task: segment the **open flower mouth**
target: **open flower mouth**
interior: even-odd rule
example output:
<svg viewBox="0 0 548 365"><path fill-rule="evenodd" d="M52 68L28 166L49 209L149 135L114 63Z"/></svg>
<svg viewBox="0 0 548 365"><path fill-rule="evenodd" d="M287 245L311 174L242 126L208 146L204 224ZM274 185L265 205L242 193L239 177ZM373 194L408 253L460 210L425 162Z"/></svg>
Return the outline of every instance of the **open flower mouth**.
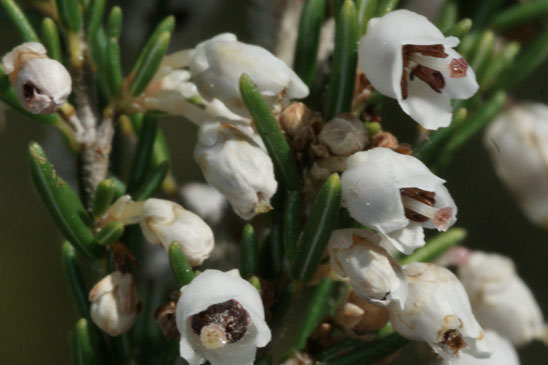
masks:
<svg viewBox="0 0 548 365"><path fill-rule="evenodd" d="M413 221L422 223L430 220L439 231L447 231L453 211L452 207L434 208L436 201L434 192L427 191L417 188L401 188L400 191L405 214L407 218Z"/></svg>

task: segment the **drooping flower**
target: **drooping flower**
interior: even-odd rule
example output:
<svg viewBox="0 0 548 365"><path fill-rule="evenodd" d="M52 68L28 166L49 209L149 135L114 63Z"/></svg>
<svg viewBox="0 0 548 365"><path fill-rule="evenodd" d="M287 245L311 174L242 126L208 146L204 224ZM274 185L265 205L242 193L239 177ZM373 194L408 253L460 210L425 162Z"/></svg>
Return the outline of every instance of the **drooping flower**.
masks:
<svg viewBox="0 0 548 365"><path fill-rule="evenodd" d="M349 279L354 292L361 298L376 304L387 306L394 303L402 307L406 300L407 294L407 285L406 278L400 266L386 251L382 246L383 237L365 230L355 229L340 229L332 232L328 245L332 269L338 274Z"/></svg>
<svg viewBox="0 0 548 365"><path fill-rule="evenodd" d="M194 152L194 157L201 169L205 179L225 196L236 213L244 219L250 219L257 214L267 212L271 210L270 200L276 191L277 185L274 174L273 164L260 137L250 126L231 124L219 122L209 122L200 127L197 143Z"/></svg>
<svg viewBox="0 0 548 365"><path fill-rule="evenodd" d="M35 42L26 42L16 47L2 58L2 63L4 70L9 76L10 82L22 107L29 112L35 114L47 114L55 112L67 99L71 91L72 81L70 75L64 66L56 60L48 58L46 49L41 43Z"/></svg>
<svg viewBox="0 0 548 365"><path fill-rule="evenodd" d="M388 239L399 251L409 254L415 249L424 245L423 227L445 231L456 221L457 208L444 185L444 180L436 176L420 161L414 157L397 153L387 148L378 147L365 151L358 152L348 157L346 169L341 178L343 203L353 218L362 224L375 230Z"/></svg>
<svg viewBox="0 0 548 365"><path fill-rule="evenodd" d="M177 326L181 335L180 346L180 355L191 365L199 365L206 359L213 365L227 365L231 364L246 365L253 364L257 347L263 347L270 342L271 336L270 330L264 319L264 310L262 301L256 289L248 282L240 277L237 270L226 272L215 270L206 270L198 276L189 284L183 287L177 304L176 315Z"/></svg>
<svg viewBox="0 0 548 365"><path fill-rule="evenodd" d="M546 327L542 312L531 291L517 274L512 260L497 254L489 254L482 252L476 251L471 253L467 261L460 265L458 272L461 280L468 293L474 313L483 327L493 330L508 339L517 347L536 339L544 340L546 336Z"/></svg>
<svg viewBox="0 0 548 365"><path fill-rule="evenodd" d="M95 284L89 294L89 299L91 303L90 312L91 318L95 324L105 332L112 336L116 336L129 331L132 327L140 310L140 299L131 273L123 273L119 271L114 271Z"/></svg>
<svg viewBox="0 0 548 365"><path fill-rule="evenodd" d="M538 103L522 103L514 106L499 115L489 126L484 137L484 141L490 153L497 174L510 191L514 194L518 203L527 217L534 223L544 226L548 226L548 206L545 202L548 197L548 106Z"/></svg>
<svg viewBox="0 0 548 365"><path fill-rule="evenodd" d="M397 306L389 306L390 316L390 321L395 331L407 338L426 342L442 359L455 359L463 352L479 358L488 357L490 353L486 343L484 333L474 316L465 290L455 275L445 268L429 263L412 263L403 268L408 280L408 296L403 309Z"/></svg>
<svg viewBox="0 0 548 365"><path fill-rule="evenodd" d="M260 93L271 103L275 102L278 97L286 100L306 97L309 91L307 87L291 68L264 48L257 46L239 42L234 34L228 33L223 33L200 43L194 49L182 51L171 56L179 65L188 66L192 75L192 81L196 84L201 95L208 99L218 98L231 110L237 114L244 115L248 114L240 97L239 86L239 77L246 72L255 83Z"/></svg>
<svg viewBox="0 0 548 365"><path fill-rule="evenodd" d="M476 81L474 72L464 59L453 49L460 41L455 37L445 37L426 17L407 10L395 10L380 18L374 18L369 21L366 34L361 40L359 46L359 64L372 85L382 94L396 99L403 110L426 129L436 129L450 124L452 114L451 99L465 99L471 97L479 87Z"/></svg>

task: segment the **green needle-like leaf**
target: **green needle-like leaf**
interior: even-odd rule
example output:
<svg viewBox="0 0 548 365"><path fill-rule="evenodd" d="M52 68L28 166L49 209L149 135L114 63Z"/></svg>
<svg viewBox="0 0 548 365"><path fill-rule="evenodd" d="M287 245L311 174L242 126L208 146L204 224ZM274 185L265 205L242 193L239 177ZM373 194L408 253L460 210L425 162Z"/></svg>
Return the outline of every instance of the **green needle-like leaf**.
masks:
<svg viewBox="0 0 548 365"><path fill-rule="evenodd" d="M121 8L118 6L114 6L111 10L109 14L108 21L108 28L107 26L108 31L107 36L110 37L119 38L122 28L122 24L123 16Z"/></svg>
<svg viewBox="0 0 548 365"><path fill-rule="evenodd" d="M473 25L472 20L468 18L464 18L458 22L450 29L444 34L447 36L454 36L458 38L462 38L463 37L469 32Z"/></svg>
<svg viewBox="0 0 548 365"><path fill-rule="evenodd" d="M502 7L506 0L490 0L488 1L480 1L476 2L477 6L474 12L473 21L475 29L479 29L485 25L492 16L494 14L496 14L499 8Z"/></svg>
<svg viewBox="0 0 548 365"><path fill-rule="evenodd" d="M115 194L115 187L113 179L105 179L98 184L93 200L92 210L95 218L101 217L107 210L111 205L113 201Z"/></svg>
<svg viewBox="0 0 548 365"><path fill-rule="evenodd" d="M96 242L92 232L87 224L90 220L90 216L83 206L76 194L57 174L40 146L36 143L32 142L29 147L29 159L33 181L47 208L65 237L87 256L90 258L96 258L103 250Z"/></svg>
<svg viewBox="0 0 548 365"><path fill-rule="evenodd" d="M272 112L269 105L263 99L252 80L244 73L240 78L239 87L242 98L253 119L256 129L261 136L266 147L285 185L292 190L298 190L300 187L300 175L294 157L287 141L281 131L277 121Z"/></svg>
<svg viewBox="0 0 548 365"><path fill-rule="evenodd" d="M437 26L444 34L450 30L456 23L458 19L458 8L457 3L453 0L447 0L444 4L437 19L436 24Z"/></svg>
<svg viewBox="0 0 548 365"><path fill-rule="evenodd" d="M152 151L158 128L156 119L149 115L145 115L144 118L143 123L139 132L139 138L134 157L128 185L128 191L130 195L134 194L137 190L145 181L146 173L150 165L150 161L152 156Z"/></svg>
<svg viewBox="0 0 548 365"><path fill-rule="evenodd" d="M188 284L191 282L195 275L183 252L179 243L173 242L170 246L168 252L170 264L171 269L179 286L183 286Z"/></svg>
<svg viewBox="0 0 548 365"><path fill-rule="evenodd" d="M324 20L325 12L325 0L307 0L304 5L300 19L295 56L294 67L295 71L304 82L310 87L313 83L315 79L319 38L321 27Z"/></svg>
<svg viewBox="0 0 548 365"><path fill-rule="evenodd" d="M399 0L380 0L379 7L378 5L377 12L377 16L382 16L393 10L398 6Z"/></svg>
<svg viewBox="0 0 548 365"><path fill-rule="evenodd" d="M92 42L92 50L93 58L96 64L97 68L96 72L97 86L102 99L105 104L111 101L113 93L110 87L110 83L108 79L109 75L108 45L108 41L104 30L100 25Z"/></svg>
<svg viewBox="0 0 548 365"><path fill-rule="evenodd" d="M98 355L97 349L93 346L94 342L92 341L91 326L85 318L81 318L76 324L72 337L74 356L74 363L78 365L96 365L102 363Z"/></svg>
<svg viewBox="0 0 548 365"><path fill-rule="evenodd" d="M89 14L87 25L87 30L86 35L89 42L95 39L97 32L100 28L105 8L105 0L93 0Z"/></svg>
<svg viewBox="0 0 548 365"><path fill-rule="evenodd" d="M542 18L548 15L548 0L537 0L534 1L516 4L498 13L492 18L491 25L496 31L502 31L524 24L528 24L540 18Z"/></svg>
<svg viewBox="0 0 548 365"><path fill-rule="evenodd" d="M152 171L145 180L140 187L138 187L133 195L133 198L138 201L145 200L153 196L160 187L162 183L165 179L169 171L169 163L166 161L156 166Z"/></svg>
<svg viewBox="0 0 548 365"><path fill-rule="evenodd" d="M88 291L84 283L80 265L74 248L67 240L62 247L62 259L64 272L68 282L70 291L77 310L79 315L84 318L90 318L89 308Z"/></svg>
<svg viewBox="0 0 548 365"><path fill-rule="evenodd" d="M493 32L489 30L483 32L475 48L469 61L470 64L474 70L478 75L484 64L489 60L492 53L495 41L495 36Z"/></svg>
<svg viewBox="0 0 548 365"><path fill-rule="evenodd" d="M277 279L281 274L283 262L283 246L280 229L278 226L272 226L269 234L266 238L261 249L261 271L262 277L272 280Z"/></svg>
<svg viewBox="0 0 548 365"><path fill-rule="evenodd" d="M283 223L283 240L286 256L290 262L293 260L295 254L298 237L301 226L301 199L300 192L296 191L287 191L284 204Z"/></svg>
<svg viewBox="0 0 548 365"><path fill-rule="evenodd" d="M60 18L67 26L72 32L76 32L80 31L81 23L81 14L79 6L78 0L57 0L57 6Z"/></svg>
<svg viewBox="0 0 548 365"><path fill-rule="evenodd" d="M462 228L452 228L446 232L440 233L428 240L424 246L414 251L411 255L403 257L399 261L400 265L406 265L413 262L429 262L434 260L451 247L461 242L466 238L467 234L466 230Z"/></svg>
<svg viewBox="0 0 548 365"><path fill-rule="evenodd" d="M484 91L490 89L494 84L507 68L511 65L518 54L520 50L520 44L517 42L510 42L497 54L495 56L492 61L480 77L479 81L480 89Z"/></svg>
<svg viewBox="0 0 548 365"><path fill-rule="evenodd" d="M325 182L317 196L312 207L310 216L307 221L299 242L292 267L293 278L302 281L308 281L315 272L319 264L331 233L337 222L338 213L340 208L341 194L341 188L340 179L338 174L333 174Z"/></svg>
<svg viewBox="0 0 548 365"><path fill-rule="evenodd" d="M110 88L113 95L117 95L120 93L122 82L122 75L120 53L120 48L119 43L117 38L109 38L107 41L107 55L108 53L107 62L107 68L109 76Z"/></svg>
<svg viewBox="0 0 548 365"><path fill-rule="evenodd" d="M378 0L357 0L356 5L358 17L359 33L359 37L365 35L367 29L367 25L369 21L375 14L377 6Z"/></svg>
<svg viewBox="0 0 548 365"><path fill-rule="evenodd" d="M41 42L37 34L28 20L24 13L19 7L13 0L0 0L0 3L4 8L8 16L25 41L28 42Z"/></svg>
<svg viewBox="0 0 548 365"><path fill-rule="evenodd" d="M359 34L356 8L353 0L346 0L338 13L336 20L335 47L333 55L333 61L328 90L328 99L326 115L326 119L330 120L336 115L343 112L350 112L354 90L354 86L356 74L357 48Z"/></svg>
<svg viewBox="0 0 548 365"><path fill-rule="evenodd" d="M61 49L59 33L56 25L54 21L50 18L44 18L42 22L41 29L41 34L43 43L47 50L48 56L62 63L62 53Z"/></svg>
<svg viewBox="0 0 548 365"><path fill-rule="evenodd" d="M359 347L354 346L355 350L348 353L348 351L342 351L342 355L330 359L321 363L325 365L348 365L369 364L373 364L380 360L397 351L407 344L409 341L396 333L392 333L383 338L377 339L371 342L363 343Z"/></svg>
<svg viewBox="0 0 548 365"><path fill-rule="evenodd" d="M138 96L143 92L156 73L165 54L169 45L171 33L167 32L163 32L158 38L156 43L150 47L150 52L145 55L139 67L135 71L130 88L130 94L133 96Z"/></svg>
<svg viewBox="0 0 548 365"><path fill-rule="evenodd" d="M240 251L240 273L243 278L247 278L252 275L258 274L259 253L258 247L258 243L254 228L251 224L246 224L243 229L242 233Z"/></svg>
<svg viewBox="0 0 548 365"><path fill-rule="evenodd" d="M118 241L122 236L124 232L124 225L120 222L111 222L101 229L96 236L97 243L102 246L108 246Z"/></svg>

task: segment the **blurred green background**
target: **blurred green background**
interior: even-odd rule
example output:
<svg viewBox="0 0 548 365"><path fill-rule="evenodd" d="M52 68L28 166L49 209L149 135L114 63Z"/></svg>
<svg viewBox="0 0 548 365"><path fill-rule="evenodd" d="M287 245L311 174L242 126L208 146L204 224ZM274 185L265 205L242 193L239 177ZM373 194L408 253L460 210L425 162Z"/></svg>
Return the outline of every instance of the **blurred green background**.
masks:
<svg viewBox="0 0 548 365"><path fill-rule="evenodd" d="M69 331L77 318L67 291L60 261L61 238L32 185L27 162L27 146L29 141L36 140L42 143L62 177L74 176L75 158L65 148L56 132L9 110L0 121L0 364L68 364L70 360ZM546 315L548 315L548 238L548 233L533 226L523 216L509 194L501 185L495 175L481 142L478 136L466 149L459 153L450 167L440 173L448 181L447 185L459 207L458 225L469 229L468 246L488 251L495 251L510 256L515 260L519 273L531 287ZM156 20L169 12L176 13L178 24L171 50L193 46L198 41L223 31L230 31L237 34L241 40L272 47L278 1L264 0L181 0L177 1L118 1L125 13L126 27L123 34L124 60L129 63L133 60L145 33ZM171 148L174 172L179 182L201 179L200 173L192 159L192 151L196 132L195 127L179 119L164 118L161 122ZM548 66L520 84L512 96L547 102ZM396 133L403 141L413 142L411 135L414 126L394 103L388 103L381 112L385 120L385 128ZM539 343L533 343L520 350L522 364L539 364L548 362L548 349ZM21 41L5 20L5 14L0 14L0 55ZM412 363L413 349L407 349L406 353L412 356L399 359L398 363Z"/></svg>

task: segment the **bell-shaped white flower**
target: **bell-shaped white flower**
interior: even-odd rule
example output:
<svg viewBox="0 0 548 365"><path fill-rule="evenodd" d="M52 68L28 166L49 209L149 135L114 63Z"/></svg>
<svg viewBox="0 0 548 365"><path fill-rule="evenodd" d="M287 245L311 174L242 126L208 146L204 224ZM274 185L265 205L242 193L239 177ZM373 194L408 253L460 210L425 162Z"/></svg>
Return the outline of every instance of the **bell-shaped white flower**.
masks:
<svg viewBox="0 0 548 365"><path fill-rule="evenodd" d="M488 357L490 353L486 343L484 333L474 316L465 290L455 275L445 268L429 263L413 263L403 267L408 281L408 293L407 300L403 308L396 306L389 307L391 324L395 331L407 338L426 342L442 359L456 359L462 351L478 358Z"/></svg>
<svg viewBox="0 0 548 365"><path fill-rule="evenodd" d="M484 137L484 141L490 153L496 172L503 182L514 195L518 203L528 218L533 222L540 225L548 226L548 206L545 202L548 196L548 106L540 103L521 103L510 108L499 115L489 126Z"/></svg>
<svg viewBox="0 0 548 365"><path fill-rule="evenodd" d="M461 353L457 359L449 360L443 360L435 362L436 365L519 365L520 363L518 355L516 350L510 341L499 335L495 331L485 330L485 339L492 355L487 358L477 358L466 353Z"/></svg>
<svg viewBox="0 0 548 365"><path fill-rule="evenodd" d="M123 273L119 271L115 271L96 283L89 293L89 299L91 303L90 312L91 318L95 324L105 332L112 336L116 336L129 331L132 327L140 310L141 302L131 273Z"/></svg>
<svg viewBox="0 0 548 365"><path fill-rule="evenodd" d="M256 84L259 91L269 102L273 103L279 97L286 100L306 97L309 92L308 88L292 69L264 48L257 46L239 42L234 34L224 33L202 42L193 49L181 52L172 56L173 62L188 66L192 75L192 79L198 87L200 94L208 99L218 98L230 109L234 112L241 115L248 115L240 96L239 83L240 76L246 72Z"/></svg>
<svg viewBox="0 0 548 365"><path fill-rule="evenodd" d="M423 227L446 231L456 220L457 207L444 185L444 180L436 176L420 161L414 157L397 153L388 148L378 147L365 151L357 152L346 160L347 168L341 177L343 203L353 218L362 224L374 229L387 238L399 251L409 254L415 249L424 245Z"/></svg>
<svg viewBox="0 0 548 365"><path fill-rule="evenodd" d="M215 270L206 270L181 289L181 295L177 303L176 316L177 327L181 335L180 346L180 355L191 365L199 365L206 359L213 365L249 365L253 364L257 347L264 347L270 342L271 332L265 321L263 303L255 287L245 280L241 278L237 270L226 272Z"/></svg>
<svg viewBox="0 0 548 365"><path fill-rule="evenodd" d="M35 114L47 114L55 112L67 99L71 91L72 81L70 75L64 66L56 60L48 58L46 49L41 43L33 42L27 42L16 47L2 58L2 65L5 71L9 76L10 82L22 107L29 112Z"/></svg>
<svg viewBox="0 0 548 365"><path fill-rule="evenodd" d="M359 46L359 64L372 85L382 94L396 99L403 110L426 129L434 129L449 126L452 115L451 99L465 99L470 97L477 91L478 87L473 70L467 63L454 49L460 41L455 37L445 37L426 17L407 10L395 10L380 18L374 18L369 21L366 34L361 40Z"/></svg>
<svg viewBox="0 0 548 365"><path fill-rule="evenodd" d="M332 270L341 276L349 278L352 287L357 296L373 303L386 306L394 303L402 307L406 300L407 294L407 280L400 266L386 251L382 246L383 237L365 230L355 229L340 229L332 232L328 245Z"/></svg>
<svg viewBox="0 0 548 365"><path fill-rule="evenodd" d="M185 184L181 189L181 195L186 207L197 214L211 224L216 224L220 222L223 216L225 205L226 207L226 198L215 188L207 184L195 182Z"/></svg>
<svg viewBox="0 0 548 365"><path fill-rule="evenodd" d="M493 330L510 340L513 344L518 346L523 345L535 339L545 340L546 336L546 327L542 312L531 291L517 274L513 263L509 258L496 254L489 254L482 252L472 252L466 262L459 267L459 276L469 295L473 310L478 320L483 327Z"/></svg>
<svg viewBox="0 0 548 365"><path fill-rule="evenodd" d="M207 182L221 192L227 199L236 213L244 219L250 219L257 214L267 212L271 210L270 200L276 191L277 185L275 178L273 164L260 137L250 126L230 124L219 122L209 122L200 127L197 143L194 152L194 158L200 167Z"/></svg>
<svg viewBox="0 0 548 365"><path fill-rule="evenodd" d="M364 149L367 143L368 139L367 131L364 125L364 123L350 115L339 115L324 125L318 136L319 142L326 146L332 154L342 156L347 156Z"/></svg>

